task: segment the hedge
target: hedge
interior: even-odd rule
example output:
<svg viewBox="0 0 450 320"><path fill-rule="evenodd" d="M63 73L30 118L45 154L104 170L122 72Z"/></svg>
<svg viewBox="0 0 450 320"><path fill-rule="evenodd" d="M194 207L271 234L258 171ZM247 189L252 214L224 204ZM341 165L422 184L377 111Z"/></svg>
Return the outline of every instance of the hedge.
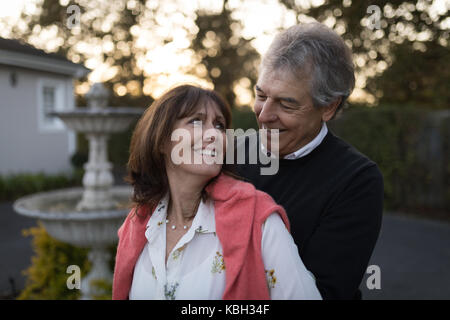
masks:
<svg viewBox="0 0 450 320"><path fill-rule="evenodd" d="M384 177L385 191L385 209L421 214L430 217L442 218L450 220L450 214L446 208L450 208L450 168L449 164L450 144L450 117L441 117L440 113L404 106L384 106L373 108L354 107L344 111L343 115L328 125L336 134L354 146L361 152L377 163Z"/></svg>
<svg viewBox="0 0 450 320"><path fill-rule="evenodd" d="M73 174L56 174L54 175L42 173L24 173L5 175L0 175L0 201L13 201L20 197L33 193L58 189L76 186L81 186L82 180L83 170L79 169L73 171Z"/></svg>

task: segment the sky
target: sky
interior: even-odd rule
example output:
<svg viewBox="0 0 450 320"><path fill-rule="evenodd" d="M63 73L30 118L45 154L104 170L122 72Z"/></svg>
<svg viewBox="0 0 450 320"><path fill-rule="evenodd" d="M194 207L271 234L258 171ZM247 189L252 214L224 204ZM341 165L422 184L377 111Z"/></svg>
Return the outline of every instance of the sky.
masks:
<svg viewBox="0 0 450 320"><path fill-rule="evenodd" d="M221 1L213 0L174 0L158 2L168 13L160 19L167 19L160 24L166 27L131 30L137 34L141 43L148 46L158 33L163 37L169 32L173 38L173 44L163 46L155 44L147 48L147 53L137 58L138 63L143 70L148 70L148 80L143 89L145 94L151 94L155 99L159 96L169 87L181 82L194 82L204 86L208 86L207 81L186 74L179 70L193 63L193 53L186 50L190 43L186 39L186 35L181 31L177 33L173 24L177 19L172 18L175 13L181 10L188 15L193 13L199 7L211 10L220 10ZM229 6L234 9L234 18L244 22L243 37L255 39L251 43L259 53L263 54L280 28L287 28L297 22L294 14L288 11L275 0L229 0ZM19 20L20 12L33 13L36 9L36 3L40 0L0 0L0 18L6 26L26 23ZM74 44L89 52L93 52L92 57L85 62L86 66L94 71L89 75L89 83L105 81L113 77L116 70L111 69L106 62L100 60L98 52L102 50L99 46L92 48L91 44L80 42ZM54 51L60 44L61 39L55 38L56 30L49 28L40 32L38 36L30 40L33 44L48 51ZM356 87L349 100L373 99L373 97L368 97L363 90L365 85L365 75L357 75ZM235 90L239 99L238 104L247 105L252 103L252 89L236 83ZM445 13L450 7L450 0L435 0L431 8L431 15ZM307 7L311 4L320 5L325 0L296 0L299 5ZM126 94L128 88L120 84L116 89L116 93L120 95ZM85 84L77 88L77 93L84 94L89 88L89 84ZM8 37L7 28L2 28L0 23L0 37ZM67 5L70 0L60 0L60 4ZM77 63L77 57L72 55L71 60ZM450 16L446 24L450 29ZM157 77L150 77L158 73ZM355 63L359 62L356 56Z"/></svg>

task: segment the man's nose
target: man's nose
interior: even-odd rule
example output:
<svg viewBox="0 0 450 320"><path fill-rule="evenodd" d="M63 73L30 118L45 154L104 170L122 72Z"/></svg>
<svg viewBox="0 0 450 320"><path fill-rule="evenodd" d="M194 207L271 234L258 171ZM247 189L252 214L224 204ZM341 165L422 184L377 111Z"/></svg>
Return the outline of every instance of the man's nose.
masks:
<svg viewBox="0 0 450 320"><path fill-rule="evenodd" d="M258 121L261 123L268 122L272 122L276 120L277 118L274 101L270 98L267 98L264 102L261 108L260 112L258 116Z"/></svg>

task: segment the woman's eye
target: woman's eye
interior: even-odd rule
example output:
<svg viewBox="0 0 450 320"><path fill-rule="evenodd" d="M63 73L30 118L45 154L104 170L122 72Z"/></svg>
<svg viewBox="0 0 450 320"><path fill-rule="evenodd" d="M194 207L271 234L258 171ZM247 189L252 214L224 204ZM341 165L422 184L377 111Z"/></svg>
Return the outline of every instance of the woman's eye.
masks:
<svg viewBox="0 0 450 320"><path fill-rule="evenodd" d="M197 118L193 118L195 119L191 119L190 123L192 123L197 126L201 126L202 124L202 120L201 120Z"/></svg>
<svg viewBox="0 0 450 320"><path fill-rule="evenodd" d="M222 123L217 123L216 126L216 128L220 130L224 130L225 129L225 125Z"/></svg>

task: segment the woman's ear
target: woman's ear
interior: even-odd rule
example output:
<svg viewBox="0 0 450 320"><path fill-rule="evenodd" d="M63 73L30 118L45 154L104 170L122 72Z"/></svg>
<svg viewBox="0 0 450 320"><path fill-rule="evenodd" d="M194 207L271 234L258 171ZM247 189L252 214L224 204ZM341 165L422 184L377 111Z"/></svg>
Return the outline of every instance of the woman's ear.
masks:
<svg viewBox="0 0 450 320"><path fill-rule="evenodd" d="M324 106L324 110L322 114L322 121L326 122L332 119L334 116L338 107L340 104L342 100L342 99L340 96L338 99L333 102L329 105L325 107Z"/></svg>

